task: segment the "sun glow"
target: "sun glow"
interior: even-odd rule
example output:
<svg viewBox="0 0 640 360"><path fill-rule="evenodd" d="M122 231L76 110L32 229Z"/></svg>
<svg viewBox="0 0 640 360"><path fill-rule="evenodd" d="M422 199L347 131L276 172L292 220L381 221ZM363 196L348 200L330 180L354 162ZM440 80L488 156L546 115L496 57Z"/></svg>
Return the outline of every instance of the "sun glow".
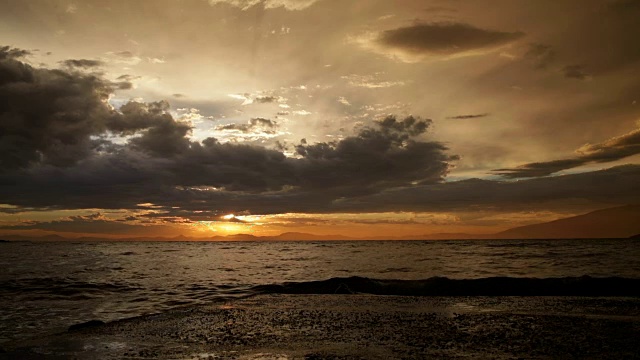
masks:
<svg viewBox="0 0 640 360"><path fill-rule="evenodd" d="M194 230L199 233L213 233L221 235L230 235L244 233L253 233L252 226L253 225L240 222L207 221L201 221L193 225L195 228ZM236 217L230 214L223 217L226 220L236 219Z"/></svg>
<svg viewBox="0 0 640 360"><path fill-rule="evenodd" d="M245 226L244 224L232 223L225 223L217 225L218 231L228 234L235 234L242 233L251 232L249 226Z"/></svg>

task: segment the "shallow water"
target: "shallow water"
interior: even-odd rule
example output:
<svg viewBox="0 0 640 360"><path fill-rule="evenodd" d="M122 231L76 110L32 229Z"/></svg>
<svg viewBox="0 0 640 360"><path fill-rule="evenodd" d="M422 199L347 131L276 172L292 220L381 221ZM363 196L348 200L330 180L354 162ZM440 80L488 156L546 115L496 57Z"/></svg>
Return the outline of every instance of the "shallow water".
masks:
<svg viewBox="0 0 640 360"><path fill-rule="evenodd" d="M13 339L64 330L69 325L93 319L106 321L162 311L182 305L200 304L218 300L249 295L256 292L255 285L278 284L291 281L301 282L356 276L374 279L419 280L439 276L451 279L476 279L490 277L528 277L545 278L582 276L640 278L640 241L617 240L558 240L404 241L300 242L58 242L16 242L0 244L0 342Z"/></svg>

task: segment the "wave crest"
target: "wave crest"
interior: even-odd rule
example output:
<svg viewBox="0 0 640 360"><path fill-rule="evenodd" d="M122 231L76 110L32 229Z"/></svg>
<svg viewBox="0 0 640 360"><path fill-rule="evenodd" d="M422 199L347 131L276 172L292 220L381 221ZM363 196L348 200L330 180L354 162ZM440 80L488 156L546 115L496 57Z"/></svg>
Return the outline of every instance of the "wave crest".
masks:
<svg viewBox="0 0 640 360"><path fill-rule="evenodd" d="M303 282L287 282L282 284L266 285L261 285L254 287L255 291L261 293L306 294L354 294L359 293L379 295L432 296L629 296L636 297L640 296L640 279L613 277L598 278L589 276L553 278L531 278L497 277L474 279L452 279L444 277L434 277L422 280L398 280L376 279L355 276L342 278L332 278L327 280Z"/></svg>

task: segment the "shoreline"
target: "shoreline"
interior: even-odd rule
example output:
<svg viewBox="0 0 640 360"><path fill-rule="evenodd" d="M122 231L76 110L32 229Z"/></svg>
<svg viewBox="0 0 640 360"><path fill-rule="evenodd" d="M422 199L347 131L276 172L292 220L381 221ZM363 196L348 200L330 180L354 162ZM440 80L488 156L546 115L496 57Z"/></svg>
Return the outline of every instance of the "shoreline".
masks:
<svg viewBox="0 0 640 360"><path fill-rule="evenodd" d="M304 359L467 358L495 359L579 357L604 359L637 358L640 353L640 345L635 339L640 338L640 298L572 297L421 297L382 295L311 295L274 294L256 296L220 303L185 307L158 314L142 316L74 330L41 338L4 344L0 359Z"/></svg>

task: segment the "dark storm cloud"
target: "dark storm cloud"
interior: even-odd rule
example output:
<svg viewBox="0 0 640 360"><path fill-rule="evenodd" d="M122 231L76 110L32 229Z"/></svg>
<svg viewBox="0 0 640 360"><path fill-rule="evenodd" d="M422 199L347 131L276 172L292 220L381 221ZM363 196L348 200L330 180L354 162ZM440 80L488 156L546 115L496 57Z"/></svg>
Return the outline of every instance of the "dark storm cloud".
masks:
<svg viewBox="0 0 640 360"><path fill-rule="evenodd" d="M575 159L568 159L556 160L545 162L539 162L526 164L515 168L502 168L493 170L493 173L501 175L508 178L537 177L546 176L563 170L572 168L586 164L587 162L577 158Z"/></svg>
<svg viewBox="0 0 640 360"><path fill-rule="evenodd" d="M106 131L104 120L110 118L114 113L104 104L113 90L113 84L95 76L57 70L36 69L13 58L10 51L0 51L0 132L2 136L0 140L0 166L5 169L26 167L30 163L43 162L62 166L71 164L91 153L93 144L91 136Z"/></svg>
<svg viewBox="0 0 640 360"><path fill-rule="evenodd" d="M365 197L337 201L332 204L332 211L361 211L368 208L375 208L379 211L463 211L499 208L504 211L539 210L548 210L565 209L572 206L577 209L583 209L588 205L596 208L640 202L640 194L637 190L637 185L640 181L640 165L627 165L593 172L515 181L497 181L473 179L412 188L393 189Z"/></svg>
<svg viewBox="0 0 640 360"><path fill-rule="evenodd" d="M490 114L488 113L484 113L480 114L471 114L459 115L455 116L447 117L447 119L470 119L487 117Z"/></svg>
<svg viewBox="0 0 640 360"><path fill-rule="evenodd" d="M509 168L497 169L492 172L510 178L535 177L546 176L555 173L559 171L573 168L591 163L604 163L619 160L633 155L640 154L640 128L618 137L612 138L602 143L593 145L587 144L576 151L578 155L573 158L525 164L515 168Z"/></svg>
<svg viewBox="0 0 640 360"><path fill-rule="evenodd" d="M217 126L215 129L221 131L228 130L232 130L239 131L245 133L261 132L270 133L274 133L274 129L278 126L276 122L269 119L261 118L251 118L248 123L242 124L229 124Z"/></svg>
<svg viewBox="0 0 640 360"><path fill-rule="evenodd" d="M451 161L457 160L456 156L445 155L447 148L440 143L417 141L412 138L425 132L432 120L421 120L411 116L399 121L392 115L377 123L379 128L364 128L355 136L347 137L340 141L331 143L301 144L296 146L296 152L303 157L301 169L305 187L317 188L330 187L338 189L345 188L343 197L353 193L366 193L397 186L406 186L411 184L434 183L441 181L448 172Z"/></svg>
<svg viewBox="0 0 640 360"><path fill-rule="evenodd" d="M170 106L165 100L160 102L146 103L130 102L122 106L120 109L122 116L113 117L111 122L108 123L110 131L118 131L122 135L132 134L144 129L142 135L130 139L129 146L131 148L153 156L164 157L170 157L184 152L191 147L191 143L186 135L190 134L192 128L189 124L177 121L168 113Z"/></svg>
<svg viewBox="0 0 640 360"><path fill-rule="evenodd" d="M291 207L322 208L333 199L350 197L373 193L397 186L410 186L414 183L434 183L443 179L453 157L444 154L445 147L438 143L415 141L409 133L423 132L426 122L420 120L396 121L387 119L377 128L364 129L359 135L333 143L319 143L297 147L300 158L287 158L279 151L252 146L227 143L222 144L211 138L200 143L190 142L188 147L178 148L165 145L177 151L160 155L157 151L144 151L138 148L138 143L117 147L111 152L88 158L72 166L58 167L47 165L32 166L25 171L4 173L0 178L3 201L22 206L70 208L132 208L139 203L150 202L168 208L175 206L190 210L216 208L235 211L248 210L252 212L284 210Z"/></svg>
<svg viewBox="0 0 640 360"><path fill-rule="evenodd" d="M606 170L577 174L509 182L474 179L420 186L401 187L373 194L349 198L329 197L326 193L303 191L269 192L258 194L222 191L204 191L200 189L174 188L164 188L153 196L132 191L133 200L144 198L155 200L157 213L149 216L154 219L178 217L198 221L215 219L222 213L235 213L247 209L253 214L270 214L287 212L328 213L380 212L399 211L433 212L444 211L494 210L498 208L505 211L565 210L569 208L584 211L585 207L599 208L621 204L640 202L640 195L637 191L637 184L640 180L640 165L627 165ZM105 202L100 198L115 197L112 192L104 194L94 194L93 201ZM125 198L118 195L117 200L121 201ZM193 211L205 211L201 215Z"/></svg>
<svg viewBox="0 0 640 360"><path fill-rule="evenodd" d="M467 24L459 23L432 23L428 24L419 24L385 31L381 33L377 41L380 45L405 50L414 53L429 53L445 55L450 55L471 50L491 48L506 44L524 36L523 32L508 32L480 29Z"/></svg>
<svg viewBox="0 0 640 360"><path fill-rule="evenodd" d="M16 59L31 55L31 52L26 50L15 48L13 48L9 46L0 46L0 60L11 59Z"/></svg>
<svg viewBox="0 0 640 360"><path fill-rule="evenodd" d="M584 70L583 66L579 65L568 65L570 66L565 66L562 70L563 73L566 78L570 78L574 79L583 80L587 79L589 76Z"/></svg>
<svg viewBox="0 0 640 360"><path fill-rule="evenodd" d="M98 67L103 65L105 64L101 61L97 60L81 59L70 59L66 60L60 62L67 67L74 68L89 68Z"/></svg>
<svg viewBox="0 0 640 360"><path fill-rule="evenodd" d="M391 115L386 117L378 123L384 133L400 141L405 141L411 136L423 134L431 124L432 120L428 119L424 120L410 116L400 121L394 116Z"/></svg>
<svg viewBox="0 0 640 360"><path fill-rule="evenodd" d="M26 168L34 164L47 164L64 167L94 155L101 143L97 136L110 131L124 133L133 126L135 130L143 129L135 124L138 119L126 112L118 113L106 103L115 88L126 88L127 82L110 82L94 74L84 74L71 70L67 71L34 68L0 52L5 59L0 61L0 130L3 135L0 139L0 165L4 169ZM151 129L141 137L148 137L154 134L155 129ZM151 120L147 119L145 126L149 126Z"/></svg>
<svg viewBox="0 0 640 360"><path fill-rule="evenodd" d="M334 142L323 142L312 144L301 144L295 147L299 158L287 158L280 151L251 146L226 143L222 144L213 139L206 140L200 145L194 143L179 162L182 166L194 167L189 173L180 184L187 186L212 186L251 192L282 191L288 188L308 192L325 192L340 196L351 196L365 192L372 192L398 185L407 185L413 182L436 182L442 180L449 168L449 162L456 158L445 154L446 147L438 143L418 141L415 137L425 132L430 122L410 117L401 121L389 116L372 128L366 128L356 135ZM254 119L254 124L268 124L267 119Z"/></svg>

